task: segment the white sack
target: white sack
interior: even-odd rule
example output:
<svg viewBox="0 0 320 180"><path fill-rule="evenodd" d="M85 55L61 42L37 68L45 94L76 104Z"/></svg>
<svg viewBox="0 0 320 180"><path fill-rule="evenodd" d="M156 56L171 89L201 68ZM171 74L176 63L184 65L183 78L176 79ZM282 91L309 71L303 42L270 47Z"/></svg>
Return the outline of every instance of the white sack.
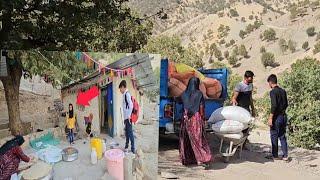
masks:
<svg viewBox="0 0 320 180"><path fill-rule="evenodd" d="M223 121L219 121L213 124L212 127L213 131L218 133L225 134L231 134L240 133L240 132L248 127L249 126L238 121L228 120L221 120Z"/></svg>
<svg viewBox="0 0 320 180"><path fill-rule="evenodd" d="M208 121L208 122L215 123L222 120L231 120L240 122L245 124L249 124L253 119L250 113L250 112L243 108L238 106L227 106L219 108L212 113Z"/></svg>

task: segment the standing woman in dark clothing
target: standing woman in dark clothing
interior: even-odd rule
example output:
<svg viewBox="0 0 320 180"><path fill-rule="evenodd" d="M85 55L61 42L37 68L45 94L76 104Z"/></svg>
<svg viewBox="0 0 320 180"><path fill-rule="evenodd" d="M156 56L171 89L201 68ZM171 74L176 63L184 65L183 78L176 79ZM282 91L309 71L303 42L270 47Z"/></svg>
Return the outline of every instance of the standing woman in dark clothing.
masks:
<svg viewBox="0 0 320 180"><path fill-rule="evenodd" d="M21 147L20 146L24 143L24 139L22 136L18 135L13 139L5 143L0 149L0 180L10 180L12 174L13 174L17 173L20 161L29 162L30 158L26 155L23 152Z"/></svg>
<svg viewBox="0 0 320 180"><path fill-rule="evenodd" d="M204 100L203 95L199 89L200 81L198 78L194 77L189 80L189 82L186 90L181 96L184 109L184 117L181 123L179 146L180 158L183 165L204 164L208 165L212 160L212 156L209 145L206 139L205 134L204 125L205 127L204 114Z"/></svg>

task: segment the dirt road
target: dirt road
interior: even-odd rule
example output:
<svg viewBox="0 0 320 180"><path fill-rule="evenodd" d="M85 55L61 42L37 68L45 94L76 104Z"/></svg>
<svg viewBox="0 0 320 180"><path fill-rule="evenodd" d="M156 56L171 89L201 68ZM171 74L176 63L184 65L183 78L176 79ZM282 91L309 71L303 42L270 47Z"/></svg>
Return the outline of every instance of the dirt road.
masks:
<svg viewBox="0 0 320 180"><path fill-rule="evenodd" d="M165 179L161 177L161 173L167 173L178 176L181 179L228 179L226 180L257 179L261 180L268 179L279 179L313 180L320 179L320 151L311 151L297 148L291 149L289 153L292 158L292 161L288 163L281 161L273 161L265 158L266 153L270 151L268 130L255 130L250 136L250 145L246 147L250 150L243 150L242 159L240 160L237 155L231 159L229 163L224 163L222 157L219 157L217 150L217 145L218 139L210 135L208 138L210 139L211 146L215 147L213 149L215 156L215 161L211 168L207 170L203 167L196 166L192 167L183 167L179 161L178 140L176 137L170 136L168 137L160 136L159 143L159 172L158 179Z"/></svg>

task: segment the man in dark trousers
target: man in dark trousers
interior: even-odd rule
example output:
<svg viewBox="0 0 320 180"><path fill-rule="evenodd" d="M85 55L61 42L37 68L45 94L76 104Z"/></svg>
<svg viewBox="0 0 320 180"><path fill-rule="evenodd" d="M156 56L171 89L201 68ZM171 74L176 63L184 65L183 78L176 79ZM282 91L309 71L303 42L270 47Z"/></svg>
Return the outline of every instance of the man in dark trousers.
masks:
<svg viewBox="0 0 320 180"><path fill-rule="evenodd" d="M288 106L287 96L286 91L278 86L277 81L277 76L273 74L272 74L268 77L267 81L269 85L272 90L270 91L271 105L271 113L268 120L268 124L270 127L270 133L272 148L272 158L275 160L281 159L278 156L278 139L280 139L283 155L282 159L286 161L288 161L288 147L286 138L285 133L286 133L287 119L286 112L285 112Z"/></svg>
<svg viewBox="0 0 320 180"><path fill-rule="evenodd" d="M126 141L125 148L127 151L129 144L129 139L131 143L131 149L132 153L135 153L134 138L132 126L131 117L132 112L133 108L133 104L130 93L129 92L127 88L127 84L125 80L122 80L119 85L120 92L123 94L123 106L122 104L124 120L125 129L125 133Z"/></svg>
<svg viewBox="0 0 320 180"><path fill-rule="evenodd" d="M236 86L234 90L232 100L232 104L235 105L245 108L247 110L255 117L255 109L253 103L252 93L253 89L253 80L254 74L253 72L248 70L248 71L245 72L243 81L239 82Z"/></svg>

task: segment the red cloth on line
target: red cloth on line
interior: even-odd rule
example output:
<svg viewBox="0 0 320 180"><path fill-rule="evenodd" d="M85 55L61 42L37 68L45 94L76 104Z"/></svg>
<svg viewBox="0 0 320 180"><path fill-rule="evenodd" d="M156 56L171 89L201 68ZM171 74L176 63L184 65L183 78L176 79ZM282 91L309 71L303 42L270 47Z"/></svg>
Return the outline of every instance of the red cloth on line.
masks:
<svg viewBox="0 0 320 180"><path fill-rule="evenodd" d="M10 180L12 174L16 173L18 170L19 164L21 160L25 162L29 162L30 160L30 158L26 155L23 152L20 146L17 146L13 148L9 150L9 151L2 155L0 155L0 180Z"/></svg>
<svg viewBox="0 0 320 180"><path fill-rule="evenodd" d="M78 93L77 100L77 104L85 106L91 105L89 103L90 99L91 100L97 96L99 95L99 90L97 86L93 86L93 87L88 90L89 91L83 92L79 91Z"/></svg>
<svg viewBox="0 0 320 180"><path fill-rule="evenodd" d="M204 121L204 110L203 106L201 106L199 111L190 118L188 118L187 113L185 109L184 117L181 123L179 145L180 158L183 165L196 165L200 163L203 163L210 162L212 158L212 156L209 145L205 136Z"/></svg>

